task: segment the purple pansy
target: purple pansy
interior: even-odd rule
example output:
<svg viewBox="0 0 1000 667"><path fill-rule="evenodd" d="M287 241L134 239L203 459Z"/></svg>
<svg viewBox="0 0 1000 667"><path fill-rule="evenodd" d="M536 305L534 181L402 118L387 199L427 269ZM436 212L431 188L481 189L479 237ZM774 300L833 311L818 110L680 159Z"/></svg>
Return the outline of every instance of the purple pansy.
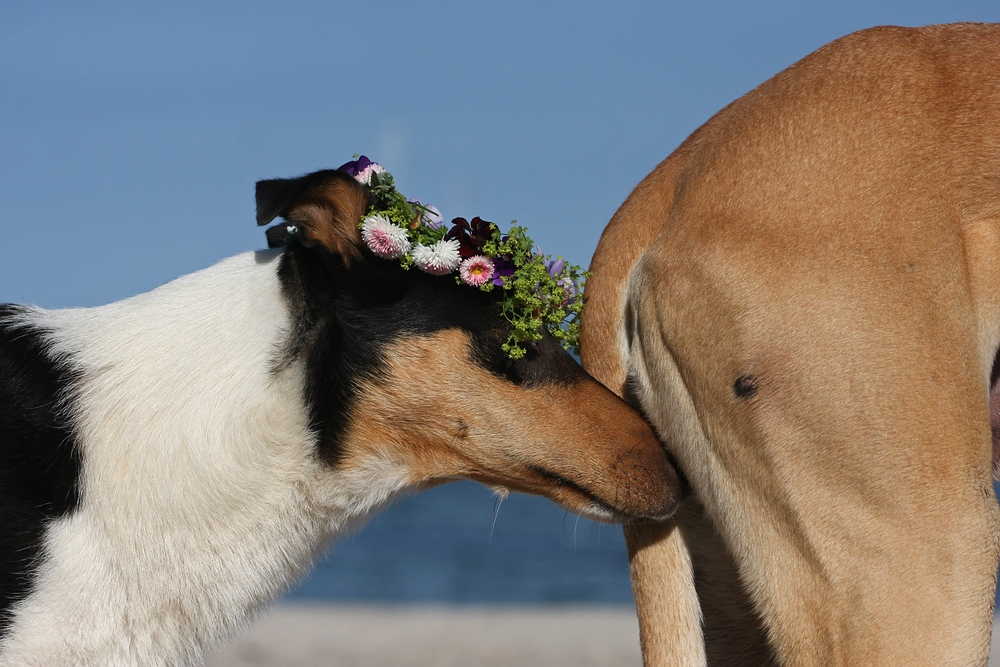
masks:
<svg viewBox="0 0 1000 667"><path fill-rule="evenodd" d="M558 278L557 285L563 288L565 292L565 298L562 305L564 306L573 302L577 297L579 292L579 288L574 280L568 276L559 277L566 268L566 263L563 258L559 257L548 263L546 268L549 275L554 278Z"/></svg>
<svg viewBox="0 0 1000 667"><path fill-rule="evenodd" d="M565 268L566 264L565 260L560 257L548 263L547 267L547 272L551 277L555 277L562 273Z"/></svg>
<svg viewBox="0 0 1000 667"><path fill-rule="evenodd" d="M337 171L342 171L353 177L355 177L361 172L372 164L373 164L371 160L362 154L357 160L350 161L339 167Z"/></svg>
<svg viewBox="0 0 1000 667"><path fill-rule="evenodd" d="M494 276L492 281L495 286L503 287L503 278L508 277L513 275L515 271L515 266L512 260L502 257L496 257L492 259L494 266Z"/></svg>

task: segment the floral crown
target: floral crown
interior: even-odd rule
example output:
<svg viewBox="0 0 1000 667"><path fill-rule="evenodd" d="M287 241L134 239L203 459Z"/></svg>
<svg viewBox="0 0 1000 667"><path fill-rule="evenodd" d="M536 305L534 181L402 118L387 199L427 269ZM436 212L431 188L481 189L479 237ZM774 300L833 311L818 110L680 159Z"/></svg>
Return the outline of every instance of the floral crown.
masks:
<svg viewBox="0 0 1000 667"><path fill-rule="evenodd" d="M495 224L476 217L470 221L456 217L448 230L439 209L415 199L408 199L396 190L391 174L364 155L355 159L338 168L369 188L373 201L359 224L364 242L375 255L385 259L397 259L406 270L414 267L434 275L445 275L457 272L456 281L485 291L503 289L502 314L512 325L510 335L501 348L513 359L524 357L526 344L541 338L543 327L567 349L579 353L579 319L583 306L579 290L589 274L580 267L568 264L560 257L553 259L540 251L521 226L514 225L504 234Z"/></svg>

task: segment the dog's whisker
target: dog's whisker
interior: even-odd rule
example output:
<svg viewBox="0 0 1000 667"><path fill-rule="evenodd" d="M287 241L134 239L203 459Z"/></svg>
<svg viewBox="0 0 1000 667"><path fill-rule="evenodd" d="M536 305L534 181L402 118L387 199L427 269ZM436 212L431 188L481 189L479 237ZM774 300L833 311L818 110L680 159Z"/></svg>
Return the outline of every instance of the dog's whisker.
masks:
<svg viewBox="0 0 1000 667"><path fill-rule="evenodd" d="M488 544L488 548L492 548L492 541L496 526L498 516L500 508L503 502L509 495L509 490L503 487L494 487L495 503Z"/></svg>

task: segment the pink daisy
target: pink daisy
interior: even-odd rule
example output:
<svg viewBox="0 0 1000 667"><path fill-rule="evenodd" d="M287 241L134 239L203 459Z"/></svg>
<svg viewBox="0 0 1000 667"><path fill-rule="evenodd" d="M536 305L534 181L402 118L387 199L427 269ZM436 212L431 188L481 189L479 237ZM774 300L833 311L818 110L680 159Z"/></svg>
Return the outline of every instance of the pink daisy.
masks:
<svg viewBox="0 0 1000 667"><path fill-rule="evenodd" d="M471 286L479 286L492 279L494 272L494 266L492 260L482 255L475 255L462 261L459 270L462 281Z"/></svg>
<svg viewBox="0 0 1000 667"><path fill-rule="evenodd" d="M366 185L371 185L371 179L373 174L380 174L385 173L385 169L376 163L372 162L366 167L357 173L355 177L356 180Z"/></svg>
<svg viewBox="0 0 1000 667"><path fill-rule="evenodd" d="M363 239L374 254L387 259L393 259L401 257L409 252L411 245L406 230L392 223L384 215L374 214L364 219L361 230Z"/></svg>

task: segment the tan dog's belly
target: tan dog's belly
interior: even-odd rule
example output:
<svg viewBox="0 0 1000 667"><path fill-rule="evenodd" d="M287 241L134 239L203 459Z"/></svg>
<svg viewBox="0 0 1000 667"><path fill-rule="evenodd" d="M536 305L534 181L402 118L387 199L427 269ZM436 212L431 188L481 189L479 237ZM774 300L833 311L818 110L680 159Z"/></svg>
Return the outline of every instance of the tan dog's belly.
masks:
<svg viewBox="0 0 1000 667"><path fill-rule="evenodd" d="M639 186L608 226L592 265L595 275L587 289L583 363L599 379L623 392L631 374L634 394L678 460L722 539L782 665L983 665L988 647L1000 521L991 485L989 381L1000 338L1000 27L968 25L864 31L830 44L719 112ZM706 535L683 524L677 530L633 528L629 539L647 665L698 664L691 596L700 591L709 627L712 664L758 664L768 659L757 647L751 659L717 649L726 634L714 621L730 613L714 608L704 591L693 588L697 573L703 582ZM762 642L745 603L741 643Z"/></svg>

